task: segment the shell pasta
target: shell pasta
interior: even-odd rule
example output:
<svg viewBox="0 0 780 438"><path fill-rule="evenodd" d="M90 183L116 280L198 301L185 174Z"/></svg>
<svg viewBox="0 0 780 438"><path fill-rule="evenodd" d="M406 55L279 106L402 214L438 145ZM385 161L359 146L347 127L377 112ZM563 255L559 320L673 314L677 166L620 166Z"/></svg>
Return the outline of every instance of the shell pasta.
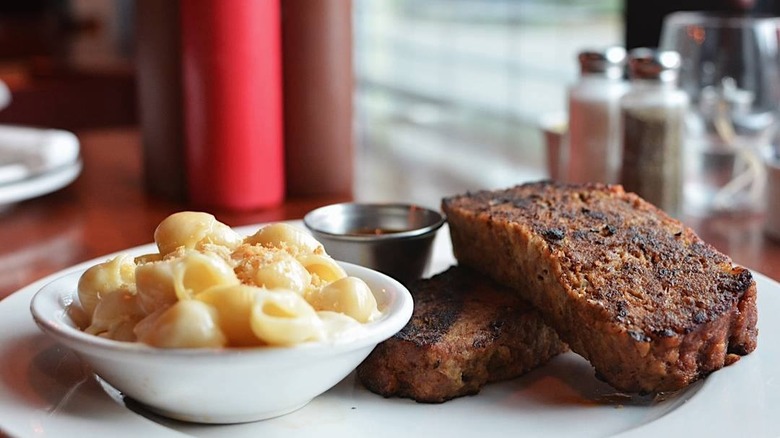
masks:
<svg viewBox="0 0 780 438"><path fill-rule="evenodd" d="M322 324L315 310L299 295L293 292L280 290L271 293L259 294L257 300L252 309L251 318L251 326L253 331L258 337L267 341L272 344L283 345L290 345L312 340L319 340L323 338Z"/></svg>
<svg viewBox="0 0 780 438"><path fill-rule="evenodd" d="M84 332L121 341L140 342L163 348L199 348L279 346L341 338L360 331L361 325L372 321L380 315L375 297L367 284L359 278L348 276L342 267L331 258L320 243L305 231L285 223L266 225L250 236L242 237L210 214L198 212L180 212L171 215L160 223L153 235L159 252L136 257L120 256L89 268L82 274L78 286L79 321Z"/></svg>

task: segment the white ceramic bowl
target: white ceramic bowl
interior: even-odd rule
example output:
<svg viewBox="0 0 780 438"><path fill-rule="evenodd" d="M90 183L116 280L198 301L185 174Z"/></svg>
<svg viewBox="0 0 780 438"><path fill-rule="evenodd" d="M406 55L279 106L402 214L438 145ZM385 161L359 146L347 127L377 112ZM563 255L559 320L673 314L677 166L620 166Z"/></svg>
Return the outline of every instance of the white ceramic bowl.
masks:
<svg viewBox="0 0 780 438"><path fill-rule="evenodd" d="M360 337L346 341L308 343L290 347L265 347L237 349L159 349L139 343L120 342L97 337L80 331L68 315L66 307L79 297L76 291L78 279L82 271L64 275L45 286L35 295L31 303L31 312L38 326L57 341L74 350L93 370L95 374L119 391L156 413L180 420L202 423L240 423L276 417L298 409L339 382L354 370L378 343L390 337L402 328L411 317L413 303L409 291L397 281L381 273L351 264L342 263L348 275L364 279L373 292L383 316L365 325L366 329Z"/></svg>

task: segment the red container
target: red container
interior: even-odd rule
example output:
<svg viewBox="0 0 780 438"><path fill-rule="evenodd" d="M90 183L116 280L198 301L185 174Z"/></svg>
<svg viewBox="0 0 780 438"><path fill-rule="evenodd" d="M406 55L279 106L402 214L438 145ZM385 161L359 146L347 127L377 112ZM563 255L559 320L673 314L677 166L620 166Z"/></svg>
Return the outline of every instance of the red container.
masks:
<svg viewBox="0 0 780 438"><path fill-rule="evenodd" d="M284 198L284 172L280 8L278 0L187 0L181 2L183 61L184 118L187 191L191 203L198 206L242 210L261 208L279 204Z"/></svg>

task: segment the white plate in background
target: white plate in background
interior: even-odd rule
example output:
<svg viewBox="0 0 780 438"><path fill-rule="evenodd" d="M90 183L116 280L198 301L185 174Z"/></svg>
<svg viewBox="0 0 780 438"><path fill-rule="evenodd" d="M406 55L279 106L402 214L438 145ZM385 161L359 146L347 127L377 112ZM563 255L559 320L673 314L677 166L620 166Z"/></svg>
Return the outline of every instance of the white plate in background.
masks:
<svg viewBox="0 0 780 438"><path fill-rule="evenodd" d="M780 320L771 316L780 312L780 284L757 273L760 333L757 351L678 394L663 401L624 398L595 378L588 362L569 352L527 375L509 382L489 384L479 395L455 399L443 404L420 404L404 399L386 399L364 389L352 375L304 408L286 416L261 422L226 426L207 426L170 421L147 413L95 379L72 352L48 339L34 324L28 308L33 294L44 284L64 273L108 259L106 255L35 282L0 302L0 428L13 436L108 436L297 437L345 437L369 435L373 437L486 436L598 437L603 436L650 437L688 433L712 437L746 436L755 437L780 436L780 330ZM454 262L446 225L436 239L431 272L439 272ZM153 244L126 251L136 254L155 251ZM257 227L243 227L238 230L248 235Z"/></svg>
<svg viewBox="0 0 780 438"><path fill-rule="evenodd" d="M7 204L37 197L60 189L71 183L81 173L80 145L77 137L69 131L18 126L0 125L0 204Z"/></svg>

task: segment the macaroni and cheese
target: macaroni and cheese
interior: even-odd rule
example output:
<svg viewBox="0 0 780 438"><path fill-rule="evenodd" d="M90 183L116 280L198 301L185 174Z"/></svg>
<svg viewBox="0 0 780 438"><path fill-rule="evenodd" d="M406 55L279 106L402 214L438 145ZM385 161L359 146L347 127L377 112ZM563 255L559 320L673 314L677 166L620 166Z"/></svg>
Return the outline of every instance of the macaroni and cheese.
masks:
<svg viewBox="0 0 780 438"><path fill-rule="evenodd" d="M319 242L306 232L288 224L280 223L264 226L251 236L243 237L208 213L196 212L178 212L163 220L154 231L154 239L159 252L136 257L122 255L89 268L83 273L78 284L78 295L83 315L83 330L88 333L121 341L142 342L153 346L171 348L234 347L273 345L288 345L347 336L380 315L375 297L367 284L359 278L348 276L342 267L329 256Z"/></svg>

